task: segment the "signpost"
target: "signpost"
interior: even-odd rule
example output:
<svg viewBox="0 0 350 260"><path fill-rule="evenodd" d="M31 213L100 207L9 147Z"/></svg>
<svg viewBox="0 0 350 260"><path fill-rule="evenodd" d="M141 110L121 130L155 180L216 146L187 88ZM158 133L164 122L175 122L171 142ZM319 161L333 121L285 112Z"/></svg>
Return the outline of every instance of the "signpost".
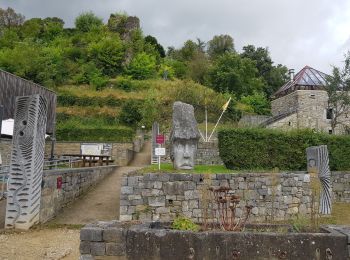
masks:
<svg viewBox="0 0 350 260"><path fill-rule="evenodd" d="M155 148L155 155L158 156L158 168L160 171L160 163L161 159L160 161L161 156L165 156L166 152L165 150L167 149L161 147L162 143L163 145L165 141L165 136L163 135L159 135L159 133L156 137L156 143L161 146L157 148Z"/></svg>

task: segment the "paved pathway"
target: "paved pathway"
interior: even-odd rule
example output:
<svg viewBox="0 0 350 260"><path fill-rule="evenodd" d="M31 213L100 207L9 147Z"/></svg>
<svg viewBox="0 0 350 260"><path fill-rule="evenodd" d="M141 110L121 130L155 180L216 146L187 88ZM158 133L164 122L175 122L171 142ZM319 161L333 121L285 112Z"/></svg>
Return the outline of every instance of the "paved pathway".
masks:
<svg viewBox="0 0 350 260"><path fill-rule="evenodd" d="M119 167L112 173L108 176L89 192L63 210L53 221L54 222L60 224L84 224L93 222L98 220L103 221L114 220L119 218L119 207L120 187L121 177L128 172L139 169L143 166L150 164L150 156L151 146L148 141L144 146L141 152L136 154L135 158L129 167Z"/></svg>

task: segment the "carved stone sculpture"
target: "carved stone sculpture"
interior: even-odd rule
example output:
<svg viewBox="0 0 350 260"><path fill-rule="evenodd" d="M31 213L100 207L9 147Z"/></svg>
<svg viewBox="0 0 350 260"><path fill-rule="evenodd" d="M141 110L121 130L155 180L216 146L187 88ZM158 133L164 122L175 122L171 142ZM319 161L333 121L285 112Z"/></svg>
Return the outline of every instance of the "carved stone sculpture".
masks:
<svg viewBox="0 0 350 260"><path fill-rule="evenodd" d="M194 110L193 106L188 104L176 101L173 106L173 122L172 129L170 137L171 144L171 148L170 155L175 169L189 170L193 169L195 157L197 149L198 142L200 135L198 129L196 120L194 114Z"/></svg>
<svg viewBox="0 0 350 260"><path fill-rule="evenodd" d="M39 221L42 176L44 160L44 152L47 112L47 102L41 95L33 95L31 96L17 97L16 102L14 129L9 179L8 186L8 193L5 224L5 228L28 229L33 225Z"/></svg>
<svg viewBox="0 0 350 260"><path fill-rule="evenodd" d="M322 214L331 214L332 201L331 197L332 191L330 177L329 161L328 154L328 150L326 145L317 146L306 148L307 158L307 169L309 173L316 173L318 176L321 183L321 188L322 188L320 196L320 203L319 212Z"/></svg>

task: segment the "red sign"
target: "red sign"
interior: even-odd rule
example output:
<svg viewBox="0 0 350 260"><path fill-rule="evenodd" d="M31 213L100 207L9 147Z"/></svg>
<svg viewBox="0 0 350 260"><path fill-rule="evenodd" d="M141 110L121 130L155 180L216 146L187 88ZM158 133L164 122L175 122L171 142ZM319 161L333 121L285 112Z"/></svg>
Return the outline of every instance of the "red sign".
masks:
<svg viewBox="0 0 350 260"><path fill-rule="evenodd" d="M159 144L164 144L165 140L165 136L163 135L157 135L156 138L156 143Z"/></svg>
<svg viewBox="0 0 350 260"><path fill-rule="evenodd" d="M61 176L57 178L57 189L61 189L62 187L62 177Z"/></svg>

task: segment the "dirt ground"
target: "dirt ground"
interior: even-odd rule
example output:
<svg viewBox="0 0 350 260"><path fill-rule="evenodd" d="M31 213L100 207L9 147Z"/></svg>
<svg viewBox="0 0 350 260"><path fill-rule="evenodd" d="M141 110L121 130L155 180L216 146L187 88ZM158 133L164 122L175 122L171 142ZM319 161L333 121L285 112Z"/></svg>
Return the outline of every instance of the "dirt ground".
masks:
<svg viewBox="0 0 350 260"><path fill-rule="evenodd" d="M25 232L20 232L6 231L1 229L4 225L5 210L6 200L0 201L0 260L42 260L40 259L54 260L63 259L68 260L72 259L76 260L79 259L80 230L78 226L100 220L114 220L119 218L119 202L120 184L121 176L127 172L135 170L150 163L150 144L146 143L143 150L137 154L135 160L131 163L130 167L120 167L108 176L100 183L86 194L66 208L61 212L59 216L48 223Z"/></svg>
<svg viewBox="0 0 350 260"><path fill-rule="evenodd" d="M75 260L79 259L80 253L79 254L80 233L80 229L57 228L59 229L51 229L31 230L27 232L0 232L0 260L37 260L41 259L54 260L62 259L71 260Z"/></svg>

